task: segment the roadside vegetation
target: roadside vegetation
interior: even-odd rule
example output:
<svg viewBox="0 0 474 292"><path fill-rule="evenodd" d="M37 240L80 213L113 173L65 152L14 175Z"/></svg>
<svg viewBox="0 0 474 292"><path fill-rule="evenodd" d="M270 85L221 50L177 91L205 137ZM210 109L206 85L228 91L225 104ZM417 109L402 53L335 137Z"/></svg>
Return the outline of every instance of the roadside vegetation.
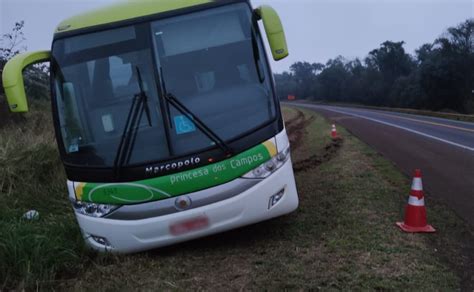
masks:
<svg viewBox="0 0 474 292"><path fill-rule="evenodd" d="M39 287L45 285L44 281L53 280L58 277L63 277L80 270L82 265L87 259L79 229L75 221L67 196L65 184L66 178L59 158L50 117L49 102L34 102L30 113L21 116L7 113L4 97L0 95L3 119L0 129L0 290L18 288L18 289ZM39 219L30 221L22 218L23 214L32 209L39 211Z"/></svg>
<svg viewBox="0 0 474 292"><path fill-rule="evenodd" d="M455 26L449 28L431 43L424 44L417 49L414 56L409 54L404 50L404 41L386 41L377 48L369 52L363 60L358 58L350 60L338 55L324 64L320 63L296 62L290 67L290 71L275 75L280 99L286 100L289 95L293 95L300 99L308 99L319 101L353 103L376 106L407 108L466 114L474 114L474 19L471 18Z"/></svg>
<svg viewBox="0 0 474 292"><path fill-rule="evenodd" d="M310 112L287 108L284 110L292 146L292 155L300 198L300 208L294 213L281 218L179 245L133 255L100 255L85 249L67 197L64 173L57 154L47 102L34 102L32 111L15 122L4 124L0 127L0 233L0 290L19 289L170 289L174 290L283 289L395 289L454 290L473 284L468 280L470 259L463 251L473 240L472 231L450 211L428 199L429 219L439 232L433 235L413 235L401 233L393 224L402 217L401 211L409 190L409 179L400 174L391 164L339 127L343 140L333 141L329 138L330 124L321 117ZM31 209L38 210L40 215L38 220L22 220L23 213Z"/></svg>

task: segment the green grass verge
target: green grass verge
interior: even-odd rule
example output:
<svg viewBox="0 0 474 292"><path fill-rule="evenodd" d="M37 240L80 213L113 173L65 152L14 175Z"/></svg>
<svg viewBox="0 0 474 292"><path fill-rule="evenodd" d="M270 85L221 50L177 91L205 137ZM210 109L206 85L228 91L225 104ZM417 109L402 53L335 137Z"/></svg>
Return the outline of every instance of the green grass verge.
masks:
<svg viewBox="0 0 474 292"><path fill-rule="evenodd" d="M66 180L56 147L50 116L46 104L33 104L32 112L16 119L15 123L2 124L0 128L0 259L0 290L7 289L18 289L31 288L43 286L45 282L70 275L78 272L87 260L86 252L66 194ZM39 220L29 221L22 218L23 214L32 209L38 210L40 216Z"/></svg>

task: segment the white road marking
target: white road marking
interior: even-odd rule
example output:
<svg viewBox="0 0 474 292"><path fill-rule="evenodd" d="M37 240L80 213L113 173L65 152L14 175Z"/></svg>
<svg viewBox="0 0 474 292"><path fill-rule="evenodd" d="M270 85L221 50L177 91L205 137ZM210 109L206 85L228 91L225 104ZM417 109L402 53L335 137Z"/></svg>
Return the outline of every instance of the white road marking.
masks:
<svg viewBox="0 0 474 292"><path fill-rule="evenodd" d="M368 120L389 126L390 126L410 132L416 134L429 138L442 142L458 147L474 152L474 148L447 140L434 136L421 132L408 128L404 127L391 123L372 118L357 114L343 111L330 108L326 107L318 107L320 108L331 111L343 114L349 115ZM307 105L298 105L304 107L315 108L315 106Z"/></svg>
<svg viewBox="0 0 474 292"><path fill-rule="evenodd" d="M441 123L433 122L419 119L411 118L399 115L395 115L391 114L377 112L377 114L387 116L392 118L403 119L413 121L419 123L423 123L427 124L432 125L443 127L450 128L458 130L470 132L474 133L474 129L470 129Z"/></svg>

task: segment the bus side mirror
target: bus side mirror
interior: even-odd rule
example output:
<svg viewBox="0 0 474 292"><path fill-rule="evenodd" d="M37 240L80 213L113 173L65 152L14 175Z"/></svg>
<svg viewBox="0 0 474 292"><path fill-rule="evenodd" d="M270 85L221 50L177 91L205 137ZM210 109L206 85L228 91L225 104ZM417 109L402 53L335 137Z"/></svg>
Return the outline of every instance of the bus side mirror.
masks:
<svg viewBox="0 0 474 292"><path fill-rule="evenodd" d="M50 59L50 51L38 51L34 52L28 52L17 55L8 61L3 70L2 78L3 80L3 85L9 106L11 112L28 112L28 104L25 92L23 76L23 70L27 67L34 64L51 60Z"/></svg>
<svg viewBox="0 0 474 292"><path fill-rule="evenodd" d="M269 6L264 5L255 9L255 14L261 19L262 19L274 60L278 61L285 58L289 54L285 35L283 27L279 16L273 8Z"/></svg>

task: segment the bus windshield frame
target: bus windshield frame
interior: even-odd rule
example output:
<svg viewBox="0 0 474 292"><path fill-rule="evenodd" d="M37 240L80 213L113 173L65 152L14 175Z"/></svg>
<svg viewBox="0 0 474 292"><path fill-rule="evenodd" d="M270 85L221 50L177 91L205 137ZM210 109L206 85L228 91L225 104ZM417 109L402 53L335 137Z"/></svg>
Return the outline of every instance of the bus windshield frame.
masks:
<svg viewBox="0 0 474 292"><path fill-rule="evenodd" d="M140 111L130 159L124 168L171 160L217 149L219 145L198 127L193 120L167 101L165 94L171 94L227 144L251 134L261 128L278 120L279 111L267 57L255 16L247 3L236 3L185 14L54 40L52 52L52 82L53 104L58 144L65 165L84 168L113 168L127 114L134 97L141 92L134 72L141 72L142 88L147 97L147 104L151 121ZM264 142L259 140L248 147Z"/></svg>

